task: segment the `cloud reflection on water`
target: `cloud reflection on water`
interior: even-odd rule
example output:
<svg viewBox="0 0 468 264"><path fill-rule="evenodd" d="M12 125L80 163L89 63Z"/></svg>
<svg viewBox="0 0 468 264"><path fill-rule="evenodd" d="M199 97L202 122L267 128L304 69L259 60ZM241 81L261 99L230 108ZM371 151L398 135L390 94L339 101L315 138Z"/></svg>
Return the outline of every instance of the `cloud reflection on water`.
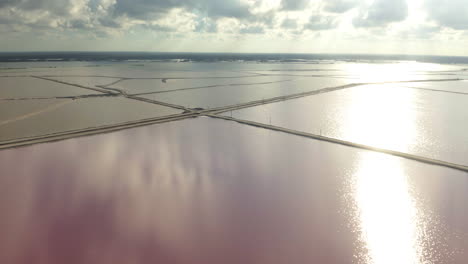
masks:
<svg viewBox="0 0 468 264"><path fill-rule="evenodd" d="M450 248L465 248L468 217L461 213L467 197L463 173L384 155L373 156L370 152L208 118L198 118L51 143L0 151L0 214L0 263L9 263L227 263L348 263L355 255L368 256L368 263L383 263L388 259L407 264L422 257L428 260L448 260L439 251L445 250L442 244L431 244L431 238L445 237ZM455 217L444 220L454 229L449 233L428 221L438 215ZM461 252L453 263L461 263L467 253ZM354 216L346 215L345 210L353 210ZM344 195L353 196L351 200L343 199ZM348 228L355 223L357 229Z"/></svg>

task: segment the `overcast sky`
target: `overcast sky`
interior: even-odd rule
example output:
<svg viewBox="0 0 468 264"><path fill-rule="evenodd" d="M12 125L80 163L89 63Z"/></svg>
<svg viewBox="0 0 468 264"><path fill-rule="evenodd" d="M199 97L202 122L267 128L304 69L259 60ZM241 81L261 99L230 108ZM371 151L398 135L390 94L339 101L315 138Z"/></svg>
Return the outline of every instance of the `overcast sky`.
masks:
<svg viewBox="0 0 468 264"><path fill-rule="evenodd" d="M358 53L468 55L468 0L0 0L0 51L24 51L83 50L114 51L181 51L204 52L274 52L297 53Z"/></svg>

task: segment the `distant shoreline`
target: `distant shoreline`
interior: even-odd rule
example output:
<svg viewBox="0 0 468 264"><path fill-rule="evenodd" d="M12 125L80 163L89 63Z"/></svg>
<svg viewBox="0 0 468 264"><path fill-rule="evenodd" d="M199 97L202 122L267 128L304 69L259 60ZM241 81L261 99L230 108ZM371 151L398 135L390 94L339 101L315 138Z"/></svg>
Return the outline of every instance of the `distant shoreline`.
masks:
<svg viewBox="0 0 468 264"><path fill-rule="evenodd" d="M292 53L288 54L284 53L202 53L180 52L87 52L74 51L70 52L0 52L0 62L24 62L47 61L51 62L58 61L159 61L163 62L167 61L172 62L244 62L301 63L312 64L316 63L337 61L346 62L368 62L368 63L385 61L389 62L406 61L412 61L445 64L468 64L468 57L462 56L442 56L420 55L386 55L364 54L298 54Z"/></svg>

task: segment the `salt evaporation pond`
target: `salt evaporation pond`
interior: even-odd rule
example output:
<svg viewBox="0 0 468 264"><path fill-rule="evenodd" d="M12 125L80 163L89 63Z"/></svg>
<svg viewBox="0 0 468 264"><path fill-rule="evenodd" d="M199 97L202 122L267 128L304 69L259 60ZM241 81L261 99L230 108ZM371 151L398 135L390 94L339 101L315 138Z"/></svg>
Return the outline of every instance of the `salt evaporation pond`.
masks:
<svg viewBox="0 0 468 264"><path fill-rule="evenodd" d="M468 215L465 209L468 196L468 174L453 170L390 156L209 118L198 118L46 144L0 151L0 197L1 218L0 223L0 263L11 263L208 263L382 263L464 263L468 255Z"/></svg>
<svg viewBox="0 0 468 264"><path fill-rule="evenodd" d="M357 264L386 263L465 263L468 258L468 214L465 209L468 198L468 173L379 153L325 142L223 120L199 116L179 121L123 130L116 132L0 150L0 263L117 263L269 263L353 263ZM466 78L466 65L409 62L320 60L285 63L281 60L223 61L123 61L49 61L0 63L0 147L32 137L41 138L52 134L138 122L142 120L187 115L196 116L200 108L228 110L223 115L405 152L468 166L468 127L467 96L463 94L466 81L430 81L436 79ZM338 90L321 90L319 94L232 111L228 106L318 90L325 88L372 81L379 84L343 87ZM382 83L425 80L421 82Z"/></svg>

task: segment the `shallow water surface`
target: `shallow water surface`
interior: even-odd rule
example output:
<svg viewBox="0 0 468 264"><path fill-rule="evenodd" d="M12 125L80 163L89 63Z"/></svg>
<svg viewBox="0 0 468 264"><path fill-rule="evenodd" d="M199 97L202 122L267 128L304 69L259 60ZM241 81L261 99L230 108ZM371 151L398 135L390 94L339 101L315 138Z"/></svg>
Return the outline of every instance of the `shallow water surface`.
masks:
<svg viewBox="0 0 468 264"><path fill-rule="evenodd" d="M427 82L405 83L404 85L408 87L422 88L429 89L444 91L454 92L459 93L466 93L468 96L468 80L461 80L457 81L455 81Z"/></svg>
<svg viewBox="0 0 468 264"><path fill-rule="evenodd" d="M154 100L183 106L193 108L199 107L204 108L215 108L271 98L281 96L306 92L331 87L342 86L353 82L345 78L321 77L307 77L305 78L294 78L279 82L236 86L224 86L202 89L176 91L168 93L160 93L141 95L141 97Z"/></svg>
<svg viewBox="0 0 468 264"><path fill-rule="evenodd" d="M199 117L185 120L91 136L0 151L0 263L76 264L163 263L171 264L220 263L284 264L288 263L421 264L451 263L464 264L468 258L468 173L378 153L310 139L222 120ZM4 80L19 80L3 86L2 99L8 90L11 96L46 96L91 94L95 91L38 79L30 76L43 76L91 87L106 85L132 93L161 91L141 97L192 107L213 108L352 83L454 78L465 75L466 66L408 62L336 60L286 63L279 61L184 62L143 60L135 61L0 63L0 76L27 76L0 78ZM419 82L369 85L342 89L301 98L224 113L226 115L453 162L468 165L467 96L459 93L465 88L465 81L451 82ZM0 100L0 141L177 114L182 110L130 99L124 93L111 96L59 99ZM179 91L170 90L213 85L217 87ZM427 89L441 89L453 92L431 91Z"/></svg>
<svg viewBox="0 0 468 264"><path fill-rule="evenodd" d="M223 114L236 118L248 120L345 140L371 146L399 151L466 165L468 164L468 107L468 96L458 94L420 90L405 87L399 84L377 85L360 86L312 96L228 112Z"/></svg>
<svg viewBox="0 0 468 264"><path fill-rule="evenodd" d="M120 97L99 97L97 98L86 98L74 100L42 100L10 101L0 102L5 108L0 105L0 110L7 108L9 114L5 115L0 113L0 140L7 140L16 139L24 137L39 136L54 133L86 128L103 126L144 119L172 115L181 113L181 110L134 100Z"/></svg>
<svg viewBox="0 0 468 264"><path fill-rule="evenodd" d="M100 94L100 92L95 91L72 86L41 79L29 77L0 77L0 99L5 98L25 98L46 97L69 96L73 96L89 94Z"/></svg>
<svg viewBox="0 0 468 264"><path fill-rule="evenodd" d="M212 88L220 86L234 86L255 85L291 81L293 78L286 76L244 76L241 75L228 78L220 78L216 77L210 78L190 79L190 76L186 79L132 79L124 80L113 85L109 86L110 87L125 90L128 94L133 94L169 91L181 89L200 88Z"/></svg>
<svg viewBox="0 0 468 264"><path fill-rule="evenodd" d="M468 174L453 170L371 152L209 118L198 118L45 144L0 151L0 234L0 263L225 263L446 263L462 264L468 257L468 214L465 209L468 198Z"/></svg>

